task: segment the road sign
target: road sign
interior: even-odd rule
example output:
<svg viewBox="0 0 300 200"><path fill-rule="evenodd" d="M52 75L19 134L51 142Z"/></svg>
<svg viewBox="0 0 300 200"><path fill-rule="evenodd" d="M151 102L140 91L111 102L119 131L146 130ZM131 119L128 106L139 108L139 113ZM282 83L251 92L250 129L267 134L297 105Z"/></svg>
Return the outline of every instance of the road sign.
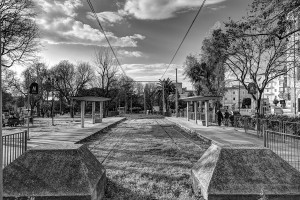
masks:
<svg viewBox="0 0 300 200"><path fill-rule="evenodd" d="M248 91L249 94L256 94L257 93L256 88L256 87L255 83L249 83L248 86L249 90Z"/></svg>
<svg viewBox="0 0 300 200"><path fill-rule="evenodd" d="M30 85L30 88L29 93L32 94L38 94L38 84L34 82Z"/></svg>

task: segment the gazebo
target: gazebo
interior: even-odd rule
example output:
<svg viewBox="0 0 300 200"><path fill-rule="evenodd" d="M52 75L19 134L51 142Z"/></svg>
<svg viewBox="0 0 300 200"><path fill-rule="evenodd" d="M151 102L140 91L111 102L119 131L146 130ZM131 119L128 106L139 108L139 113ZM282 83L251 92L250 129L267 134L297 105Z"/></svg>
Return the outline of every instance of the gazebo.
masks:
<svg viewBox="0 0 300 200"><path fill-rule="evenodd" d="M223 97L221 96L194 96L190 97L182 98L180 100L186 101L187 103L187 119L189 122L189 103L192 102L190 103L194 104L194 118L196 125L197 123L197 105L199 101L200 103L204 101L205 103L205 107L204 111L205 115L205 126L209 127L208 126L208 104L209 100L217 100ZM201 109L200 111L200 120L201 118Z"/></svg>
<svg viewBox="0 0 300 200"><path fill-rule="evenodd" d="M81 127L84 128L84 122L85 106L85 102L92 102L92 122L93 124L96 123L95 113L96 103L96 102L100 102L100 118L98 122L100 123L102 122L103 114L103 102L108 101L111 99L109 98L100 97L90 96L86 96L80 97L74 96L69 98L73 99L71 100L77 100L81 101Z"/></svg>

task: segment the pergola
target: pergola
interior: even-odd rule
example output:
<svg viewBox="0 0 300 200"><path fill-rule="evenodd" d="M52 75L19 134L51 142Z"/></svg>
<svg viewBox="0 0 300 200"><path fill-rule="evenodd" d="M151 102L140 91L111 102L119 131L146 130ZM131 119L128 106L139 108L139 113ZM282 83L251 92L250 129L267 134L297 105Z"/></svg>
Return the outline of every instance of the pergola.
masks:
<svg viewBox="0 0 300 200"><path fill-rule="evenodd" d="M223 97L221 96L193 96L191 97L190 97L183 98L179 99L187 102L187 119L189 122L189 104L190 102L195 105L194 106L195 123L197 123L197 103L200 102L205 102L205 110L204 108L205 116L205 125L208 126L208 104L209 100L217 100ZM201 115L201 109L200 111L200 117Z"/></svg>
<svg viewBox="0 0 300 200"><path fill-rule="evenodd" d="M92 102L92 122L93 124L96 123L95 113L96 103L96 102L100 102L100 118L98 122L100 123L102 122L103 114L103 102L111 100L109 99L111 98L98 97L90 96L86 96L82 97L72 96L74 97L69 97L73 100L77 100L81 101L81 127L84 128L84 122L85 106L85 102Z"/></svg>

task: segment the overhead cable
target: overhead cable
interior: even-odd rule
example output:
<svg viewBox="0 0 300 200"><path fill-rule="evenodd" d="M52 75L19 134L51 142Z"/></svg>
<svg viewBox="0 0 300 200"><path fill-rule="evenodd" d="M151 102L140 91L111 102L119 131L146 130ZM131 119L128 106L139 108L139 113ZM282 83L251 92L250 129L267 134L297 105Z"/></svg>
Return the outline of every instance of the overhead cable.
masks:
<svg viewBox="0 0 300 200"><path fill-rule="evenodd" d="M112 47L112 46L104 30L98 17L90 0L87 0L88 3L90 8L91 9L94 16L103 34L104 35L107 42L116 60L124 75L127 76L118 59L113 48Z"/></svg>
<svg viewBox="0 0 300 200"><path fill-rule="evenodd" d="M166 69L161 78L162 79L169 68L178 52L187 36L194 23L202 9L206 1L207 0L204 0L197 13L192 22L183 38L183 39L177 49Z"/></svg>

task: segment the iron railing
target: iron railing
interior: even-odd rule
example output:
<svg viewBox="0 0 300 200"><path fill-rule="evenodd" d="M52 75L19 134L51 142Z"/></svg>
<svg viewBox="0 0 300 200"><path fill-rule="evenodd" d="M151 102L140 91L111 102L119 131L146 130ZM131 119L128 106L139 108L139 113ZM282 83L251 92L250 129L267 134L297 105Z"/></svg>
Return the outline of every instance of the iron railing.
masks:
<svg viewBox="0 0 300 200"><path fill-rule="evenodd" d="M3 154L3 167L7 166L9 164L13 161L18 157L24 153L27 149L27 139L29 138L28 135L27 131L25 130L24 132L20 132L6 135L2 136L2 140L3 146L2 144Z"/></svg>
<svg viewBox="0 0 300 200"><path fill-rule="evenodd" d="M263 130L269 130L287 134L296 135L300 136L300 123L298 122L293 122L277 120L272 120L259 118L255 118L247 116L235 116L233 122L233 126L236 128L241 128L245 129L245 131L249 130L256 131L259 137L263 137Z"/></svg>
<svg viewBox="0 0 300 200"><path fill-rule="evenodd" d="M270 149L285 160L291 165L299 171L300 171L300 136L283 133L269 130L265 130L263 135L264 141L264 147L270 148Z"/></svg>

